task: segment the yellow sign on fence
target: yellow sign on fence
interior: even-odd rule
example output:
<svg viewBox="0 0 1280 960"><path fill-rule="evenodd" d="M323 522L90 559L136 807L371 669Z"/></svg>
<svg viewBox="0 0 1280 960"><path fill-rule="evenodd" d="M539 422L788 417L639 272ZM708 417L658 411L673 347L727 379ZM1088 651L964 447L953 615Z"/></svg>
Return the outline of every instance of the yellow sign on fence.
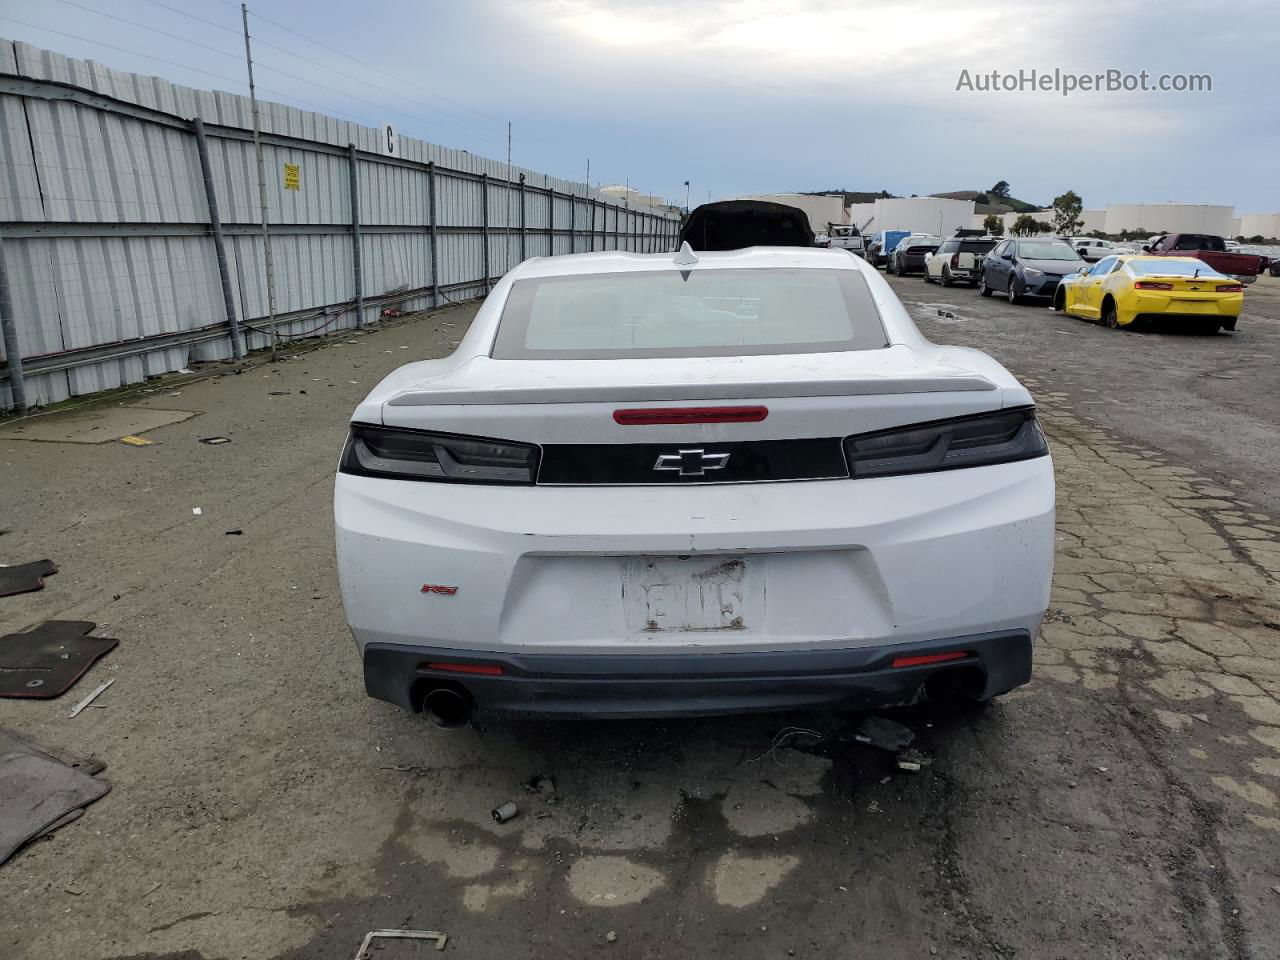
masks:
<svg viewBox="0 0 1280 960"><path fill-rule="evenodd" d="M300 165L285 163L283 166L283 185L285 190L300 190Z"/></svg>

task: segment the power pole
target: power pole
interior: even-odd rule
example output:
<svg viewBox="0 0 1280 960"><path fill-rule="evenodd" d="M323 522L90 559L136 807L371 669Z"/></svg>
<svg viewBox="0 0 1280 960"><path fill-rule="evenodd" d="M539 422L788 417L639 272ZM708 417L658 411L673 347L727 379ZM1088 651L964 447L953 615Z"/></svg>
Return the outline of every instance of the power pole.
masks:
<svg viewBox="0 0 1280 960"><path fill-rule="evenodd" d="M241 7L253 127L253 134L256 156L261 223L263 241L271 343L271 359L276 360L278 338L277 331L275 282L270 234L268 222L268 208L259 115L254 79L248 22L247 4L242 3Z"/></svg>
<svg viewBox="0 0 1280 960"><path fill-rule="evenodd" d="M514 246L515 238L512 232L514 218L513 213L515 194L512 188L513 179L512 156L512 123L508 120L507 129L507 169L505 189L507 199L505 232L506 265L509 269L514 259Z"/></svg>

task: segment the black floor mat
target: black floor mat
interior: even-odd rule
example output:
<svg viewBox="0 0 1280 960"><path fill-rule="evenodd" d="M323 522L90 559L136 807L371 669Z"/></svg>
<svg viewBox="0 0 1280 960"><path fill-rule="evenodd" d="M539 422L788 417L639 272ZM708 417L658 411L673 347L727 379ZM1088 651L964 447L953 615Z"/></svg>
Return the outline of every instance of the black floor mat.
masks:
<svg viewBox="0 0 1280 960"><path fill-rule="evenodd" d="M44 587L43 577L56 573L58 568L51 560L47 559L19 565L0 567L0 597L39 590Z"/></svg>
<svg viewBox="0 0 1280 960"><path fill-rule="evenodd" d="M95 623L87 621L48 621L28 632L0 637L0 697L50 699L59 696L76 683L94 662L117 645L119 640L86 636L97 627Z"/></svg>

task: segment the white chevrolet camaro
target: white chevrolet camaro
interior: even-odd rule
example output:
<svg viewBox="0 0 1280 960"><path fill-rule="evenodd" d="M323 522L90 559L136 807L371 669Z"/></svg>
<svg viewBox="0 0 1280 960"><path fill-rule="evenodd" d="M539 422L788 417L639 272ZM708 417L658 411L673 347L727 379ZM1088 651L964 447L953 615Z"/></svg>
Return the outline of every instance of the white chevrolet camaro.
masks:
<svg viewBox="0 0 1280 960"><path fill-rule="evenodd" d="M676 254L595 253L525 261L499 281L451 357L407 364L383 380L356 409L336 480L335 510L338 564L346 616L361 652L367 692L452 727L483 711L623 717L882 706L943 694L988 699L1030 679L1033 642L1048 602L1054 541L1054 481L1051 460L1027 389L991 357L972 349L939 346L925 340L888 284L866 262L843 251L778 247L695 253L686 247Z"/></svg>

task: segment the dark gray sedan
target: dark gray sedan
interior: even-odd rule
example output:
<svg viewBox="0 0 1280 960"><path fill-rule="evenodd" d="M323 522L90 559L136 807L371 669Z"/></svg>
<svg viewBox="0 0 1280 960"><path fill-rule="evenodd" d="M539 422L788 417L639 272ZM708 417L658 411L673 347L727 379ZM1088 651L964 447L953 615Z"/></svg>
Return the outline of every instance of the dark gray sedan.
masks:
<svg viewBox="0 0 1280 960"><path fill-rule="evenodd" d="M913 235L902 239L889 256L887 271L898 276L904 276L914 273L923 273L926 256L935 252L943 241L941 237L918 235Z"/></svg>
<svg viewBox="0 0 1280 960"><path fill-rule="evenodd" d="M1016 238L1003 241L984 258L977 289L982 296L989 296L994 292L1006 293L1011 303L1019 303L1031 298L1052 298L1062 277L1076 272L1087 265L1080 254L1065 241L1053 239L1027 239Z"/></svg>

